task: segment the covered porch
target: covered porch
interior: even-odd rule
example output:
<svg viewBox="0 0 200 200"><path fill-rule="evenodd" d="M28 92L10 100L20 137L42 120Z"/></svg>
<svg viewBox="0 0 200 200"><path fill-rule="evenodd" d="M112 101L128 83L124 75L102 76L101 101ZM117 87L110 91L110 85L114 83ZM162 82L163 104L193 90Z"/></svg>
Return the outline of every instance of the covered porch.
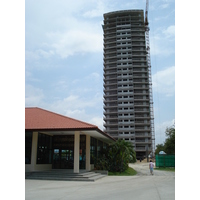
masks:
<svg viewBox="0 0 200 200"><path fill-rule="evenodd" d="M33 109L33 108L27 111L26 114L25 145L25 172L41 171L55 169L64 169L71 170L75 173L80 173L80 170L90 171L94 168L93 158L93 154L95 155L109 144L114 142L115 140L111 137L102 131L97 127L93 125L70 118L37 108ZM37 112L37 118L35 120L34 113ZM45 123L41 123L45 117L46 118ZM49 119L49 123L47 123L47 118ZM41 117L41 122L38 116ZM32 119L30 118L32 115ZM54 121L52 120L54 117Z"/></svg>

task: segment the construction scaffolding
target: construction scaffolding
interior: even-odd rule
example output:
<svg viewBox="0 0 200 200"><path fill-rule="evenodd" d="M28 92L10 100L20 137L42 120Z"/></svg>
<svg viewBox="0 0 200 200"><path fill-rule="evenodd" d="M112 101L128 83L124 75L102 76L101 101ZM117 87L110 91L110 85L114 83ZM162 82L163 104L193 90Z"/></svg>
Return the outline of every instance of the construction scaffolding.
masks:
<svg viewBox="0 0 200 200"><path fill-rule="evenodd" d="M145 19L145 32L146 42L147 58L147 62L149 78L149 88L150 102L150 106L151 128L151 132L152 148L152 157L156 156L155 155L155 138L154 121L154 116L153 103L153 99L152 84L151 67L150 50L149 34L150 28L149 29L148 14L149 2L150 1L146 0L146 4Z"/></svg>

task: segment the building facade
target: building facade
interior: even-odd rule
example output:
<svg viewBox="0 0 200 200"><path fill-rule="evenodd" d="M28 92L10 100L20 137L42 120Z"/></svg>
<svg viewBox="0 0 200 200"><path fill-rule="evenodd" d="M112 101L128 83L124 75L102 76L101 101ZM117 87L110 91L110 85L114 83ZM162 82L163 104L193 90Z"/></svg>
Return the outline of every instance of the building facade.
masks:
<svg viewBox="0 0 200 200"><path fill-rule="evenodd" d="M147 62L147 54L145 37L144 10L126 10L124 11L117 11L104 14L104 22L103 26L104 38L104 122L105 132L107 133L116 139L123 139L132 142L138 159L148 156L152 151L152 140L153 140L151 128L151 119L152 117L150 111L150 100L151 96L149 88L151 84L149 81L149 72Z"/></svg>

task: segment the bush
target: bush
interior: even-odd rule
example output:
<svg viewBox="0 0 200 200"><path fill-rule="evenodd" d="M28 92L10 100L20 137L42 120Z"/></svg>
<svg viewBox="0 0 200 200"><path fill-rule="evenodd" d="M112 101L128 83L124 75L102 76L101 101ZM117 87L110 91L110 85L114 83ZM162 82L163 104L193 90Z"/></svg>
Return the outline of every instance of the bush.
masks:
<svg viewBox="0 0 200 200"><path fill-rule="evenodd" d="M101 154L101 156L97 159L95 159L95 168L99 170L107 170L113 172L122 172L128 169L128 164L136 162L136 154L133 148L133 147L132 143L124 141L125 140L117 140L117 142L116 142L110 146L108 148L105 152L105 149Z"/></svg>

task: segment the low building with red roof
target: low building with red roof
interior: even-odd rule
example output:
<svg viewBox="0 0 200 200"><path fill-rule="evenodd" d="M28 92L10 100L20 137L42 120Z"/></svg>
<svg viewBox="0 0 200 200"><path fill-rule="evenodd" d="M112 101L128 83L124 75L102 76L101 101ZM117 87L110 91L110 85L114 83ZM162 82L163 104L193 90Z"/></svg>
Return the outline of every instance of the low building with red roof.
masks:
<svg viewBox="0 0 200 200"><path fill-rule="evenodd" d="M94 158L98 158L98 156L102 149L116 140L99 129L97 126L84 122L43 109L35 107L30 107L25 109L25 168L26 172L35 171L54 169L73 169L74 173L79 173L79 170L82 169L89 171L93 168L94 164Z"/></svg>

